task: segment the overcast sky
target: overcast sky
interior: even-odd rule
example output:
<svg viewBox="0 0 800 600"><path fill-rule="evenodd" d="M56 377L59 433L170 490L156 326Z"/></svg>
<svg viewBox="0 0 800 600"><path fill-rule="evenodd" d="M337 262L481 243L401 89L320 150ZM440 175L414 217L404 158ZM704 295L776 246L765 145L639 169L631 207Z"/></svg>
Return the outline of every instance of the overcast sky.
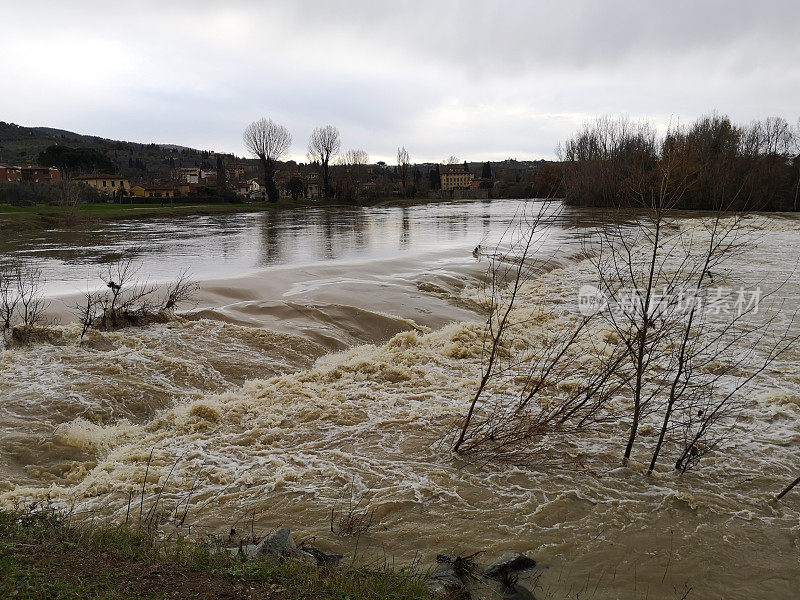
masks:
<svg viewBox="0 0 800 600"><path fill-rule="evenodd" d="M647 0L315 1L213 1L60 2L1 0L0 15L0 120L61 128L115 139L176 144L245 154L240 133L249 122L263 115L287 126L293 135L292 157L303 161L311 128L330 123L340 128L343 148L364 148L374 160L393 162L397 145L406 145L413 161L442 160L452 154L467 160L553 157L556 145L586 119L600 114L624 114L665 124L672 119L688 120L714 109L742 122L777 114L795 122L800 114L800 0Z"/></svg>

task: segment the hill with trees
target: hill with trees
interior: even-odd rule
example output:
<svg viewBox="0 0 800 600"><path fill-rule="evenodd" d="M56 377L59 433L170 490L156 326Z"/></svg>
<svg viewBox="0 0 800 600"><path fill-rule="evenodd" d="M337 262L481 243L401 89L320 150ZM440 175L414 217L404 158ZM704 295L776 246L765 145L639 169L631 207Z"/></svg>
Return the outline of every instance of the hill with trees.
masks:
<svg viewBox="0 0 800 600"><path fill-rule="evenodd" d="M147 181L167 178L173 168L196 167L212 171L216 164L216 154L212 151L194 149L172 144L146 144L102 138L48 127L27 127L0 121L0 164L22 165L38 163L40 154L45 153L42 157L54 162L45 166L68 167L76 173L110 171L121 173L134 181ZM223 158L241 160L229 154L222 154Z"/></svg>

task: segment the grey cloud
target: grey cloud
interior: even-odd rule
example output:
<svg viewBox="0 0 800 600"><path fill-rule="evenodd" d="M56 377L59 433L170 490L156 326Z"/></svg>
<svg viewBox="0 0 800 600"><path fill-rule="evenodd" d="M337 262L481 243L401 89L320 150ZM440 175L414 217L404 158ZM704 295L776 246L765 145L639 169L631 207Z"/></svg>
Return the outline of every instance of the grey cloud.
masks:
<svg viewBox="0 0 800 600"><path fill-rule="evenodd" d="M61 127L113 137L204 146L242 153L241 130L248 121L266 114L287 125L294 135L293 153L301 159L312 126L330 122L340 127L345 147L362 147L376 157L391 158L397 145L405 144L418 159L440 159L451 154L478 160L483 156L552 156L554 147L586 116L619 112L666 122L671 118L688 119L715 108L741 121L776 114L796 120L800 93L800 47L795 38L800 6L795 0L660 2L646 0L481 1L314 1L271 3L244 0L179 2L142 0L134 4L40 2L9 7L3 15L13 25L0 40L0 75L14 93L0 95L0 119Z"/></svg>

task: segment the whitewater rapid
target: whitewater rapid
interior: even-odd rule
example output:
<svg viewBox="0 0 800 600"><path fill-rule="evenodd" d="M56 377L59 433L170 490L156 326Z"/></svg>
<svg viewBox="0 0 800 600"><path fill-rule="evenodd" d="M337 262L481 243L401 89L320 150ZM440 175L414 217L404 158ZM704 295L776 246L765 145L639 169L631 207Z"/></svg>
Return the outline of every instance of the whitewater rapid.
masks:
<svg viewBox="0 0 800 600"><path fill-rule="evenodd" d="M199 305L175 322L110 333L91 332L85 348L76 347L76 325L54 325L50 340L32 349L8 348L0 359L3 395L0 500L4 505L48 498L82 513L124 518L131 494L138 494L147 471L146 493L153 496L163 485L162 506L173 511L192 493L188 520L200 531L222 531L252 519L260 531L283 525L352 554L355 540L330 534L331 518L354 495L374 512L374 527L358 541L363 557L389 556L409 562L418 554L485 552L492 557L510 549L530 551L540 563L537 597L654 598L708 598L796 598L800 579L800 494L790 495L778 506L769 499L795 476L800 460L800 349L793 348L757 380L735 426L743 432L725 452L710 456L699 469L682 476L663 469L646 479L642 464L657 432L644 426L641 452L630 469L619 468L621 424L610 424L573 448L574 457L560 469L551 459L525 467L463 463L449 452L449 441L479 380L483 339L481 282L486 265L467 254L455 261L450 251L440 254L277 270L202 281ZM577 290L593 271L577 246L554 245L538 276L523 289L521 305L529 311L526 335L545 344L548 334L575 316ZM776 217L758 221L758 242L737 266L742 281L790 280L785 296L796 299L800 286L790 271L800 251L800 221Z"/></svg>

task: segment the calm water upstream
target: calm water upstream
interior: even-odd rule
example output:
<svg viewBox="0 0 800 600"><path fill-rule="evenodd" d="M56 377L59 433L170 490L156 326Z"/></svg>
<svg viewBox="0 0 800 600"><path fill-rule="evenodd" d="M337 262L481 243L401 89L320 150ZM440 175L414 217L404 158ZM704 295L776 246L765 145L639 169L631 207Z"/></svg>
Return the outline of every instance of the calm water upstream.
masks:
<svg viewBox="0 0 800 600"><path fill-rule="evenodd" d="M490 248L510 229L525 203L516 200L428 205L403 208L330 209L134 221L0 238L0 262L22 261L41 269L54 321L46 340L30 348L11 347L0 353L0 503L7 505L48 497L80 512L124 518L130 493L138 494L147 470L146 504L173 471L160 501L168 508L180 504L193 488L189 519L199 531L222 531L253 518L260 532L283 524L326 545L352 554L355 541L330 534L330 517L354 495L375 511L374 527L358 541L364 559L394 555L401 563L421 552L429 565L437 552L469 554L483 549L490 558L512 549L532 552L540 563L537 598L764 599L800 597L800 493L789 494L779 506L769 502L771 495L796 476L800 460L800 349L794 347L756 381L736 422L736 442L683 477L666 469L645 478L641 464L656 433L644 423L641 448L632 468L619 468L621 424L610 424L580 442L580 453L589 458L582 469L467 465L456 460L440 440L455 428L479 377L482 340L481 280L488 263L471 255L478 243ZM113 332L91 332L81 348L68 310L74 294L99 283L96 276L105 264L136 247L143 278L164 282L187 268L201 284L197 304L175 322ZM591 280L591 268L580 249L589 229L605 222L599 212L566 208L537 246L541 274L521 292L521 308L537 305L524 331L531 340L541 340L575 311L577 288ZM800 221L795 217L769 216L748 221L750 245L725 276L750 286L782 282L788 308L796 307L800 284L794 270L800 257ZM687 213L678 224L690 227L699 217Z"/></svg>
<svg viewBox="0 0 800 600"><path fill-rule="evenodd" d="M469 252L482 241L496 239L510 225L520 209L519 201L496 201L421 205L404 208L352 208L344 207L164 219L129 220L92 226L45 230L32 235L27 232L7 235L0 239L0 261L23 261L40 268L50 294L84 290L88 282L97 281L97 275L104 265L131 251L137 251L142 267L140 272L153 281L167 280L186 268L197 278L228 277L280 265L310 265L334 261L367 261L452 251L452 255L469 258ZM573 211L564 217L580 222L582 218L579 212Z"/></svg>

